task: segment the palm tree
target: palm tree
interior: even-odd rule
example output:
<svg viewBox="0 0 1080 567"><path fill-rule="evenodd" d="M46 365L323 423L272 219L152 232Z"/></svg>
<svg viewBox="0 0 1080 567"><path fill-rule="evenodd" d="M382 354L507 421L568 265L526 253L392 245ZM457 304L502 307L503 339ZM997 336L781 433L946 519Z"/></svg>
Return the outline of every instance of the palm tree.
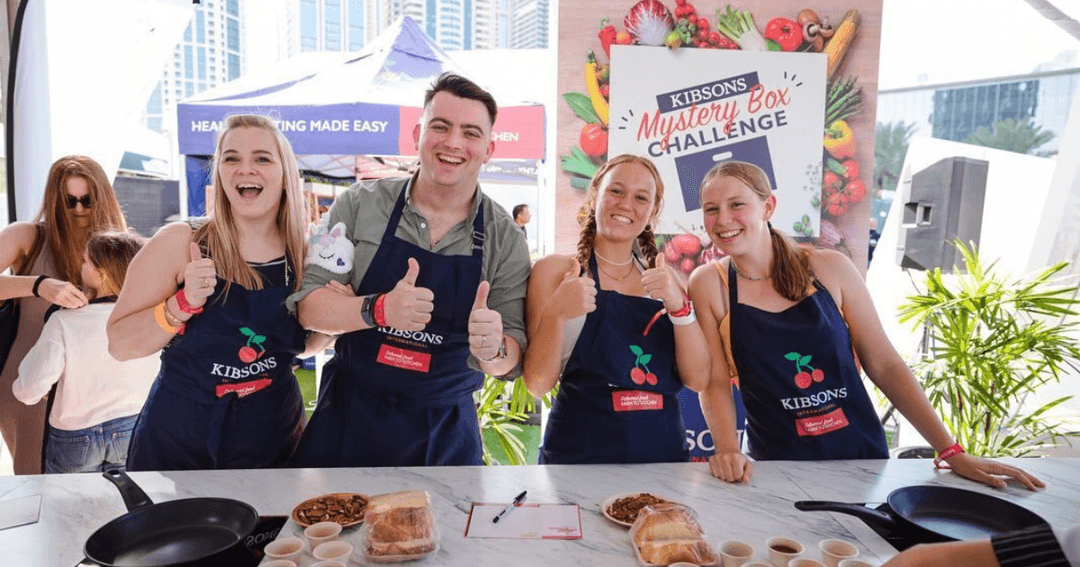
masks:
<svg viewBox="0 0 1080 567"><path fill-rule="evenodd" d="M910 139L914 132L917 124L900 121L895 123L878 123L876 129L875 160L873 181L874 189L883 189L894 190L898 182L906 155Z"/></svg>
<svg viewBox="0 0 1080 567"><path fill-rule="evenodd" d="M1052 131L1043 130L1041 126L1035 125L1028 119L1018 122L1010 117L993 123L992 130L985 127L979 127L973 135L962 141L965 143L1010 151L1018 153L1045 156L1051 155L1055 152L1036 152L1037 148L1054 139L1055 135Z"/></svg>

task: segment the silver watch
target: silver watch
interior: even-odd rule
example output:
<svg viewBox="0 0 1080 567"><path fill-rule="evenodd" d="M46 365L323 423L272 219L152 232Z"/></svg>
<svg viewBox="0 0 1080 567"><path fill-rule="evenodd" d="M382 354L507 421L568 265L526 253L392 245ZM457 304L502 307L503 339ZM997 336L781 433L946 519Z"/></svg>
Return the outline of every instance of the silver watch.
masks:
<svg viewBox="0 0 1080 567"><path fill-rule="evenodd" d="M490 359L485 359L478 357L477 358L480 362L485 363L491 363L503 360L507 357L507 352L506 339L504 335L500 342L499 348L498 352L496 356Z"/></svg>

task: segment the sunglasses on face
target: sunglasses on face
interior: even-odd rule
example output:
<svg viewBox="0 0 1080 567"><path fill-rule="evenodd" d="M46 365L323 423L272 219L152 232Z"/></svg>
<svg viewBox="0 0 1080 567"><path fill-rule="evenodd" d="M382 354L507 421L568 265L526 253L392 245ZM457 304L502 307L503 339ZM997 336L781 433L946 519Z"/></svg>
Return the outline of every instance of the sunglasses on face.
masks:
<svg viewBox="0 0 1080 567"><path fill-rule="evenodd" d="M66 195L66 202L67 206L71 209L75 209L80 202L86 209L90 208L92 202L89 194L80 197L76 197L71 195Z"/></svg>

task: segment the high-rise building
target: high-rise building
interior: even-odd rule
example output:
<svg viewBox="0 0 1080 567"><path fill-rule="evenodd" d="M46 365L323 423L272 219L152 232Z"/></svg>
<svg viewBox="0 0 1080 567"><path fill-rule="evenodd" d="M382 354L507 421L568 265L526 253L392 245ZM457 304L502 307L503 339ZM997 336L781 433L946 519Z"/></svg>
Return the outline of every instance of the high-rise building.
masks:
<svg viewBox="0 0 1080 567"><path fill-rule="evenodd" d="M299 0L298 24L299 28L299 51L356 51L361 49L377 26L368 26L368 8L377 8L378 2L362 0Z"/></svg>
<svg viewBox="0 0 1080 567"><path fill-rule="evenodd" d="M549 0L512 0L513 4L511 12L511 26L508 48L544 48L548 47Z"/></svg>
<svg viewBox="0 0 1080 567"><path fill-rule="evenodd" d="M148 128L159 131L174 130L177 102L216 85L230 81L240 76L244 69L244 56L241 0L204 0L195 6L192 20L176 48L172 62L166 68L162 79L151 96L146 109L146 124Z"/></svg>

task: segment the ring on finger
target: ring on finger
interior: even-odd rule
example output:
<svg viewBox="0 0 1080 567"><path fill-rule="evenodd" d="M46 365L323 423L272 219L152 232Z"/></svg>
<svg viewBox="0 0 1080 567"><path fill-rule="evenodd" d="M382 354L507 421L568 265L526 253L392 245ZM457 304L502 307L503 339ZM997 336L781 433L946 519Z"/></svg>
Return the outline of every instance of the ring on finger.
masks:
<svg viewBox="0 0 1080 567"><path fill-rule="evenodd" d="M485 348L486 346L486 342L487 338L486 335L481 335L481 343L480 348Z"/></svg>

